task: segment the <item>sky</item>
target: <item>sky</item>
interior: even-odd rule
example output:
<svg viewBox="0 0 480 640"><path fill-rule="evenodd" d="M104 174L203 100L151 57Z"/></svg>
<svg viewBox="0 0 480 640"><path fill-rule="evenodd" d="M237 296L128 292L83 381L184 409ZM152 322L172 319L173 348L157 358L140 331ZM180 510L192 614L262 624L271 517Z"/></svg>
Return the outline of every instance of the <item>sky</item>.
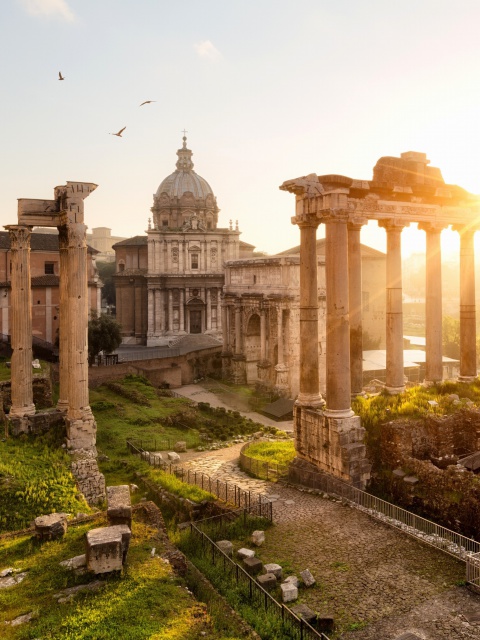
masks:
<svg viewBox="0 0 480 640"><path fill-rule="evenodd" d="M426 153L432 165L440 168L446 182L480 194L480 3L476 0L180 0L0 0L0 123L0 225L16 223L17 198L53 198L53 188L71 179L99 184L85 203L85 219L88 227L109 226L113 235L128 237L145 233L155 191L162 180L173 171L185 128L197 173L207 180L217 198L221 228L238 219L242 239L271 254L299 244L299 230L289 222L294 213L294 195L278 190L283 181L304 175L335 173L369 181L378 158L411 150ZM385 234L372 222L362 230L362 242L385 251ZM402 236L404 254L424 250L424 234L408 228ZM443 251L458 252L458 234L443 232ZM109 135L125 127L122 137ZM144 100L156 101L139 107Z"/></svg>

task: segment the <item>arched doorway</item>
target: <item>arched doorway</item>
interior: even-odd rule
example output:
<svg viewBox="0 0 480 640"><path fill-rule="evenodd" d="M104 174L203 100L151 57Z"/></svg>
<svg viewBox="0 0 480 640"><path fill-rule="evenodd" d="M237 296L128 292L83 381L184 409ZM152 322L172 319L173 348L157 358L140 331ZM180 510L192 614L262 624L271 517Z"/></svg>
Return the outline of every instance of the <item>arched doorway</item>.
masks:
<svg viewBox="0 0 480 640"><path fill-rule="evenodd" d="M247 382L249 384L253 384L258 380L257 363L260 359L261 351L260 326L260 316L255 313L250 316L247 325L245 340L246 370Z"/></svg>
<svg viewBox="0 0 480 640"><path fill-rule="evenodd" d="M200 334L204 332L205 320L205 305L197 299L193 301L188 303L187 308L188 333L193 334Z"/></svg>

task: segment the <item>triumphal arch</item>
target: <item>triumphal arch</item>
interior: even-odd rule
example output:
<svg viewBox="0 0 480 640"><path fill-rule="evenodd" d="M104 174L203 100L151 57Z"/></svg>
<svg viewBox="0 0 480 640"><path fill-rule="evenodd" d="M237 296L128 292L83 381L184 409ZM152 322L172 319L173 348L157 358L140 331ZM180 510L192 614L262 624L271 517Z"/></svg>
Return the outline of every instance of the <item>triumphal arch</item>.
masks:
<svg viewBox="0 0 480 640"><path fill-rule="evenodd" d="M12 348L11 369L11 405L9 420L17 422L17 431L28 431L29 418L35 414L32 384L32 338L30 260L30 235L33 227L57 227L59 234L60 299L59 356L59 376L60 388L57 409L64 414L67 433L67 449L72 455L72 469L81 490L89 502L100 502L105 496L105 484L103 475L99 473L96 458L96 423L89 404L88 375L88 288L86 226L84 222L84 200L98 186L92 183L67 181L66 185L55 187L53 200L18 199L18 224L4 227L9 231L11 246L11 287L12 293L11 344Z"/></svg>
<svg viewBox="0 0 480 640"><path fill-rule="evenodd" d="M439 169L430 166L425 153L405 152L399 157L382 157L374 167L373 180L359 180L340 175L309 175L284 182L279 189L295 194L296 214L291 221L300 227L301 238L300 261L300 389L294 412L295 437L300 466L306 462L363 487L369 478L370 466L365 454L364 430L351 407L351 390L361 388L362 348L360 230L370 219L386 230L387 242L386 275L386 388L391 394L404 391L401 247L401 229L415 222L426 235L426 383L442 380L442 339L441 230L450 227L460 235L460 381L473 381L477 375L476 354L474 235L480 224L480 199L457 186L445 184ZM318 369L318 314L316 233L320 223L325 225L326 247L326 398L320 396Z"/></svg>

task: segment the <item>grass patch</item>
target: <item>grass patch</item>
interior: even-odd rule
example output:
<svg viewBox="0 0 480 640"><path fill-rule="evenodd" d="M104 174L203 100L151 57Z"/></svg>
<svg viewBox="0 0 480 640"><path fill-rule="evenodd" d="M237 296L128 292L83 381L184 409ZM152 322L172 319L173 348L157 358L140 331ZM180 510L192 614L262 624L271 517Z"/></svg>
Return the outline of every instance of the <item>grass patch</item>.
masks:
<svg viewBox="0 0 480 640"><path fill-rule="evenodd" d="M286 441L261 441L250 444L246 452L243 452L249 457L264 462L280 465L288 465L296 456L293 439Z"/></svg>

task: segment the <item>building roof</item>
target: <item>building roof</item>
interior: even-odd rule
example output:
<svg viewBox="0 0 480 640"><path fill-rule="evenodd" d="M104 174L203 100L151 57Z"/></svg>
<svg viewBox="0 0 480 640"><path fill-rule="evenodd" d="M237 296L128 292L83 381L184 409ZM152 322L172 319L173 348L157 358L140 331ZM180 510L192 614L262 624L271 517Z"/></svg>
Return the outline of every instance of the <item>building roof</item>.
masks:
<svg viewBox="0 0 480 640"><path fill-rule="evenodd" d="M143 236L136 236L121 241L113 245L112 244L112 248L116 249L114 248L121 246L147 246L147 235Z"/></svg>
<svg viewBox="0 0 480 640"><path fill-rule="evenodd" d="M362 256L367 257L371 257L384 258L385 254L382 252L366 245L361 244L361 252ZM300 254L300 244L294 247L286 250L275 255L281 256L298 255ZM317 255L325 255L325 238L321 238L316 240L317 251Z"/></svg>
<svg viewBox="0 0 480 640"><path fill-rule="evenodd" d="M57 233L40 233L32 232L30 240L30 247L31 251L55 252L59 252L59 242ZM8 231L0 231L0 250L10 250L10 237ZM96 254L100 252L87 244L87 251L92 254Z"/></svg>

